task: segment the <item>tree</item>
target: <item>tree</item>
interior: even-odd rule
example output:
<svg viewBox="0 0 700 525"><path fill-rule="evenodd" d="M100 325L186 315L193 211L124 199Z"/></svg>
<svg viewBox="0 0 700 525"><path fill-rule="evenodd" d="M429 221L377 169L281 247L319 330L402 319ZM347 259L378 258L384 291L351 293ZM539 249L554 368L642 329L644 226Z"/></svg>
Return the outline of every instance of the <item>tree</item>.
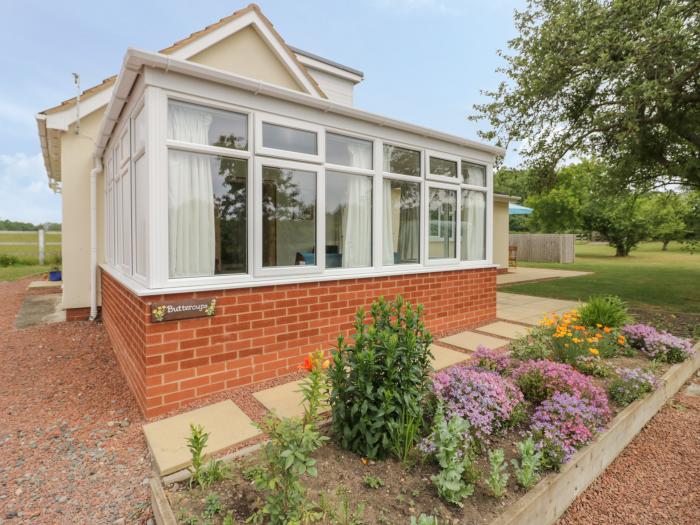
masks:
<svg viewBox="0 0 700 525"><path fill-rule="evenodd" d="M506 145L513 141L520 143L520 152L530 166L545 174L552 173L561 160L578 156L597 156L609 164L620 181L638 188L674 182L700 188L700 11L697 0L529 0L527 9L515 13L515 23L519 35L509 42L510 54L499 52L507 64L498 70L508 78L494 91L485 93L492 101L475 106L477 113L472 119L486 119L491 127L481 137Z"/></svg>
<svg viewBox="0 0 700 525"><path fill-rule="evenodd" d="M670 192L665 193L656 193L649 196L644 202L642 206L642 213L646 215L651 239L663 242L662 250L666 251L670 242L676 240L682 240L685 236L688 228L683 218L687 215L688 205L686 195Z"/></svg>
<svg viewBox="0 0 700 525"><path fill-rule="evenodd" d="M590 231L597 231L607 239L610 245L616 248L616 256L628 256L631 250L640 242L648 237L649 231L648 219L641 211L641 200L639 195L632 193L622 193L614 194L601 188L582 210L583 227Z"/></svg>

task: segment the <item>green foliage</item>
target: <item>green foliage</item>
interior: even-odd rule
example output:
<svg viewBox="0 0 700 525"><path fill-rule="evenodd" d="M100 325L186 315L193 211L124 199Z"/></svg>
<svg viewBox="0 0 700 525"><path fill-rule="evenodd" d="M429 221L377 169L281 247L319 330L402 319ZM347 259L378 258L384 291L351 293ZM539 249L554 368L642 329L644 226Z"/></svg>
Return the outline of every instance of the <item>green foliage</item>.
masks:
<svg viewBox="0 0 700 525"><path fill-rule="evenodd" d="M0 254L0 267L7 267L19 264L19 258L13 255L9 254Z"/></svg>
<svg viewBox="0 0 700 525"><path fill-rule="evenodd" d="M380 488L384 486L384 482L379 478L371 475L367 475L363 477L363 482L365 486L372 489L376 489Z"/></svg>
<svg viewBox="0 0 700 525"><path fill-rule="evenodd" d="M418 437L420 434L423 419L422 414L418 414L414 411L401 409L399 417L395 424L389 427L390 435L390 446L392 454L405 465L408 465Z"/></svg>
<svg viewBox="0 0 700 525"><path fill-rule="evenodd" d="M312 371L303 382L302 391L304 398L305 418L279 418L270 413L258 427L269 437L269 441L262 446L260 456L262 463L249 472L257 489L263 492L265 499L265 505L248 519L256 523L268 522L273 525L282 525L306 523L314 519L315 514L311 505L306 496L306 489L302 482L303 477L308 476L313 477L317 475L316 460L310 456L328 439L318 431L316 417L321 402L325 395L325 374L322 368L322 356L320 352L312 356Z"/></svg>
<svg viewBox="0 0 700 525"><path fill-rule="evenodd" d="M628 256L631 250L649 236L649 220L641 210L641 201L638 195L621 190L616 192L608 188L606 184L601 184L598 191L582 211L584 229L599 232L616 250L616 256Z"/></svg>
<svg viewBox="0 0 700 525"><path fill-rule="evenodd" d="M411 518L410 525L439 525L438 519L431 515L421 514L417 519L413 515Z"/></svg>
<svg viewBox="0 0 700 525"><path fill-rule="evenodd" d="M516 443L517 448L520 456L520 463L516 459L511 460L516 480L524 489L528 490L532 487L539 481L540 477L539 473L542 466L542 452L537 450L532 437L528 437L526 440Z"/></svg>
<svg viewBox="0 0 700 525"><path fill-rule="evenodd" d="M579 309L579 316L580 324L589 327L595 327L600 324L604 327L619 328L630 321L627 305L620 297L612 295L596 295L589 298L585 305Z"/></svg>
<svg viewBox="0 0 700 525"><path fill-rule="evenodd" d="M595 377L604 378L611 377L614 373L613 367L598 357L590 356L581 356L574 360L572 364L575 369L584 374Z"/></svg>
<svg viewBox="0 0 700 525"><path fill-rule="evenodd" d="M486 483L492 495L497 498L503 497L506 492L507 483L510 475L507 472L507 466L505 459L504 451L501 448L488 452L490 468L489 474L486 480Z"/></svg>
<svg viewBox="0 0 700 525"><path fill-rule="evenodd" d="M350 500L350 493L348 489L341 486L336 491L337 500L333 503L325 494L321 494L319 505L321 509L321 514L320 518L322 522L331 525L362 525L365 523L363 520L365 505L363 502L358 503L354 508Z"/></svg>
<svg viewBox="0 0 700 525"><path fill-rule="evenodd" d="M200 424L196 426L191 424L190 427L190 435L187 439L187 445L191 455L191 461L192 465L189 469L191 473L190 482L190 486L195 485L205 488L216 482L220 481L229 475L230 469L222 460L212 459L207 463L204 462L204 451L208 441L209 435Z"/></svg>
<svg viewBox="0 0 700 525"><path fill-rule="evenodd" d="M210 493L206 498L205 503L205 507L203 511L203 516L209 520L223 511L223 507L219 496L215 493Z"/></svg>
<svg viewBox="0 0 700 525"><path fill-rule="evenodd" d="M688 226L685 221L685 217L689 214L688 194L679 194L671 191L662 193L653 193L644 200L642 212L648 219L650 238L662 242L662 250L667 251L668 245L671 241L682 240L688 231Z"/></svg>
<svg viewBox="0 0 700 525"><path fill-rule="evenodd" d="M429 372L431 368L431 353L429 348L432 338L421 321L422 305L415 308L399 296L391 304L382 298L372 304L370 325L365 324L363 309L356 314L353 344L347 344L341 336L338 340L338 349L334 354L328 373L332 389L330 400L334 433L342 447L369 458L379 458L387 456L398 442L402 443L398 450L403 457L416 434L401 427L402 422L416 422L422 419L424 399L429 391Z"/></svg>
<svg viewBox="0 0 700 525"><path fill-rule="evenodd" d="M520 143L519 152L530 165L551 168L568 156L596 156L611 164L619 180L641 186L658 181L700 186L700 69L696 66L700 52L700 25L697 20L697 0L652 1L648 0L600 1L560 0L531 0L523 11L516 11L514 23L519 34L508 43L509 51L500 53L507 63L499 69L506 77L496 90L485 93L492 100L474 107L478 112L471 119L486 119L492 128L480 136L504 145L514 141Z"/></svg>
<svg viewBox="0 0 700 525"><path fill-rule="evenodd" d="M229 511L223 519L222 521L222 525L234 525L234 520L232 512Z"/></svg>
<svg viewBox="0 0 700 525"><path fill-rule="evenodd" d="M434 456L442 470L436 475L431 476L431 480L436 487L439 496L446 501L463 507L462 500L474 493L475 483L478 478L478 472L474 464L474 454L470 440L470 426L467 420L457 415L453 416L448 422L445 418L443 410L440 406L435 416L433 431L430 437L435 449Z"/></svg>
<svg viewBox="0 0 700 525"><path fill-rule="evenodd" d="M511 341L511 356L516 359L525 361L530 359L535 360L548 359L552 356L553 348L551 334L551 330L538 326L531 329L529 334L520 337Z"/></svg>

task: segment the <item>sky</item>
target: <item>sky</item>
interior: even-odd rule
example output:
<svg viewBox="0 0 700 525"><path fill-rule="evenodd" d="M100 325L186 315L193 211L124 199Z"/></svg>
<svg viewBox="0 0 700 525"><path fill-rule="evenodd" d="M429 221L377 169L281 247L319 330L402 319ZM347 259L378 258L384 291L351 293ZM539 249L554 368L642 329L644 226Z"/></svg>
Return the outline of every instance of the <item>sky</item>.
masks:
<svg viewBox="0 0 700 525"><path fill-rule="evenodd" d="M513 10L524 7L524 0L258 0L258 4L288 44L363 71L366 79L355 88L355 107L476 140L480 124L466 120L474 104L486 100L479 91L495 89L501 78L494 70L504 62L496 55L514 35ZM0 218L38 223L61 221L61 199L48 188L34 115L76 95L71 72L79 72L83 90L118 72L127 47L157 51L246 5L246 0L123 0L119 2L100 2L81 0L0 0L3 15L0 19L0 104ZM505 163L512 166L518 162L516 153L508 152Z"/></svg>

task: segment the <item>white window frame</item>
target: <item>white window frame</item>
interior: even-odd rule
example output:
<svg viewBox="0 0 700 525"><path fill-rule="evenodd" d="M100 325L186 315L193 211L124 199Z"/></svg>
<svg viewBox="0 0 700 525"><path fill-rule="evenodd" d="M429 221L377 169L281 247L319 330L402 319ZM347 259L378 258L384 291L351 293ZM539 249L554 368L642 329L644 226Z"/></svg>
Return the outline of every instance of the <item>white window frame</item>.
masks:
<svg viewBox="0 0 700 525"><path fill-rule="evenodd" d="M293 276L316 274L323 274L325 270L325 169L320 165L288 160L255 156L254 166L253 209L254 234L255 244L254 260L255 268L253 273L254 277L270 277ZM263 166L267 167L285 169L292 169L315 172L316 176L316 238L315 265L299 265L272 267L266 267L262 266L263 256L262 207L262 170ZM322 248L323 257L319 256Z"/></svg>
<svg viewBox="0 0 700 525"><path fill-rule="evenodd" d="M489 181L489 172L490 166L482 162L469 159L465 158L461 158L458 164L459 168L459 183L464 187L471 189L475 189L479 191L483 191L487 190L490 186ZM462 181L464 177L461 165L463 161L471 165L479 166L484 168L485 178L485 186L473 185Z"/></svg>
<svg viewBox="0 0 700 525"><path fill-rule="evenodd" d="M426 150L426 165L425 167L426 179L435 181L455 184L459 184L461 181L461 157L431 150ZM434 158L456 163L457 170L455 178L443 175L430 173L430 158Z"/></svg>
<svg viewBox="0 0 700 525"><path fill-rule="evenodd" d="M255 122L254 129L255 136L254 145L254 154L270 157L293 160L294 161L320 164L325 162L325 129L323 126L291 118L256 111L254 115ZM263 146L263 124L266 123L298 130L315 133L317 141L317 154L310 154L267 147Z"/></svg>
<svg viewBox="0 0 700 525"><path fill-rule="evenodd" d="M377 204L376 193L376 179L374 171L358 168L346 167L330 164L326 164L323 175L324 183L324 208L323 212L324 218L323 246L324 252L324 266L326 274L333 275L353 275L365 271L372 271L376 265L375 248L376 244L375 239L377 236L377 228L375 223L376 217L375 208ZM370 243L371 245L371 257L370 264L366 266L350 267L341 267L331 268L325 267L325 244L326 240L325 231L325 217L326 213L325 208L325 193L326 175L328 171L351 176L364 176L372 181L372 227Z"/></svg>
<svg viewBox="0 0 700 525"><path fill-rule="evenodd" d="M377 170L379 161L376 155L376 150L377 138L327 127L324 132L324 164L327 170L357 173L372 176ZM368 169L332 163L327 160L327 150L326 146L327 134L342 136L370 142L372 149L372 168ZM380 158L382 163L384 158Z"/></svg>
<svg viewBox="0 0 700 525"><path fill-rule="evenodd" d="M485 164L466 159L461 159L467 162L485 167L485 172L486 186L469 185L464 183L460 184L459 210L458 221L458 230L460 239L457 249L459 263L463 266L471 267L474 266L482 266L492 260L493 227L492 214L493 202L492 173L492 169L490 165ZM461 257L462 203L461 194L468 191L475 191L485 194L485 208L484 212L485 228L485 259L473 260L462 260Z"/></svg>
<svg viewBox="0 0 700 525"><path fill-rule="evenodd" d="M427 167L425 164L426 158L426 152L425 148L417 147L419 146L393 141L380 141L381 145L381 155L378 162L380 164L377 169L381 170L383 175L393 177L406 177L411 180L424 180ZM418 176L395 173L384 170L384 155L383 151L385 145L415 151L419 153L419 164L420 172Z"/></svg>
<svg viewBox="0 0 700 525"><path fill-rule="evenodd" d="M425 235L423 241L423 249L426 256L426 260L425 264L429 266L442 265L455 265L460 263L460 236L461 190L459 185L440 182L427 181L426 185L425 200L426 204L423 216L425 224ZM454 239L455 245L455 257L449 257L431 258L429 254L429 248L431 239L430 234L430 219L429 200L430 190L434 188L454 191L457 199Z"/></svg>

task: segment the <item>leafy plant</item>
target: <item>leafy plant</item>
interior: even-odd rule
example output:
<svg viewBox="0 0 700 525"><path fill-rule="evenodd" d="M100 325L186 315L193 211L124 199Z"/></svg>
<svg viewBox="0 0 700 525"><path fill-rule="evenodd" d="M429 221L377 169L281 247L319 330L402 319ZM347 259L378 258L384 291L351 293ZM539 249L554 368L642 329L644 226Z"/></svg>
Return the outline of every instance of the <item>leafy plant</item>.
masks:
<svg viewBox="0 0 700 525"><path fill-rule="evenodd" d="M7 267L11 266L16 265L19 263L19 258L13 255L9 254L0 254L0 267Z"/></svg>
<svg viewBox="0 0 700 525"><path fill-rule="evenodd" d="M672 363L678 363L683 361L695 353L691 341L677 337L665 331L658 331L650 325L638 324L624 326L622 331L628 339L631 346L639 350L648 357L657 361Z"/></svg>
<svg viewBox="0 0 700 525"><path fill-rule="evenodd" d="M317 414L325 393L325 374L322 363L322 353L318 352L310 356L312 363L311 372L302 385L305 413L304 418L288 418L280 419L270 413L258 427L270 438L262 447L260 455L263 463L250 471L255 485L265 496L265 505L248 519L257 523L265 521L273 525L281 525L303 523L310 520L316 516L310 503L306 498L306 489L302 482L304 476L316 477L317 473L316 460L311 457L312 453L320 447L327 438L321 435L317 427Z"/></svg>
<svg viewBox="0 0 700 525"><path fill-rule="evenodd" d="M645 372L641 368L629 369L621 368L617 370L617 376L608 384L608 393L611 399L621 405L625 406L653 391L657 385L657 381L653 374Z"/></svg>
<svg viewBox="0 0 700 525"><path fill-rule="evenodd" d="M480 344L472 355L472 357L476 362L476 366L485 370L495 372L499 374L506 375L512 365L512 360L508 354L487 348Z"/></svg>
<svg viewBox="0 0 700 525"><path fill-rule="evenodd" d="M511 341L511 358L519 360L534 360L547 359L551 356L553 349L551 334L551 330L547 327L539 326L531 329L529 334L522 336Z"/></svg>
<svg viewBox="0 0 700 525"><path fill-rule="evenodd" d="M200 424L196 426L192 424L190 426L190 435L187 439L187 445L191 455L191 467L188 467L191 473L190 486L196 485L202 488L206 488L212 484L223 479L228 475L230 471L229 467L220 460L212 459L206 465L204 451L208 441L209 435Z"/></svg>
<svg viewBox="0 0 700 525"><path fill-rule="evenodd" d="M474 493L475 483L479 475L474 463L474 455L471 445L470 425L468 420L458 415L454 415L451 419L447 420L441 405L435 415L433 431L422 447L425 452L433 454L442 470L436 475L431 476L431 480L436 487L439 496L446 501L463 507L462 500Z"/></svg>
<svg viewBox="0 0 700 525"><path fill-rule="evenodd" d="M234 525L234 520L232 512L229 511L223 519L222 521L222 525Z"/></svg>
<svg viewBox="0 0 700 525"><path fill-rule="evenodd" d="M540 478L539 472L541 468L542 460L542 452L536 449L534 441L531 436L523 441L516 443L517 448L520 456L520 462L514 459L511 462L514 469L515 477L519 485L528 490L536 484Z"/></svg>
<svg viewBox="0 0 700 525"><path fill-rule="evenodd" d="M203 511L203 516L208 519L212 518L223 511L223 507L220 498L217 493L212 493L207 496L205 502L205 507Z"/></svg>
<svg viewBox="0 0 700 525"><path fill-rule="evenodd" d="M406 439L412 433L397 429L403 421L420 421L423 414L423 400L429 390L429 373L431 369L431 353L429 347L432 339L421 320L422 306L414 307L398 296L394 302L387 302L381 297L371 305L369 324L365 324L365 312L360 308L355 318L353 343L349 345L341 335L338 340L338 350L334 353L329 372L333 429L341 447L368 458L383 458L393 451L392 435L403 442L399 455L406 455Z"/></svg>
<svg viewBox="0 0 700 525"><path fill-rule="evenodd" d="M410 525L439 525L438 519L431 515L421 514L417 519L413 515L411 518Z"/></svg>
<svg viewBox="0 0 700 525"><path fill-rule="evenodd" d="M595 377L603 378L607 378L612 376L614 372L612 367L600 358L595 356L581 356L574 361L573 365L576 370L584 374Z"/></svg>
<svg viewBox="0 0 700 525"><path fill-rule="evenodd" d="M363 482L365 486L372 489L376 489L380 488L384 486L384 482L379 478L371 475L367 475L363 477Z"/></svg>
<svg viewBox="0 0 700 525"><path fill-rule="evenodd" d="M594 327L600 325L612 328L620 328L630 320L626 303L620 297L612 295L601 296L591 296L585 304L578 311L581 324L587 327Z"/></svg>
<svg viewBox="0 0 700 525"><path fill-rule="evenodd" d="M488 452L488 456L490 467L489 475L486 480L486 484L494 497L499 498L505 496L507 484L509 476L506 465L504 452L501 448Z"/></svg>
<svg viewBox="0 0 700 525"><path fill-rule="evenodd" d="M354 508L350 501L350 493L348 489L341 486L336 491L336 496L339 500L334 503L332 502L322 493L319 507L320 505L322 512L321 519L326 523L333 525L361 525L365 522L363 520L365 505L363 502L358 503Z"/></svg>
<svg viewBox="0 0 700 525"><path fill-rule="evenodd" d="M399 418L394 424L389 427L390 437L390 444L391 450L395 457L401 461L404 465L408 464L413 451L422 426L422 415L420 416L407 410L402 409Z"/></svg>

